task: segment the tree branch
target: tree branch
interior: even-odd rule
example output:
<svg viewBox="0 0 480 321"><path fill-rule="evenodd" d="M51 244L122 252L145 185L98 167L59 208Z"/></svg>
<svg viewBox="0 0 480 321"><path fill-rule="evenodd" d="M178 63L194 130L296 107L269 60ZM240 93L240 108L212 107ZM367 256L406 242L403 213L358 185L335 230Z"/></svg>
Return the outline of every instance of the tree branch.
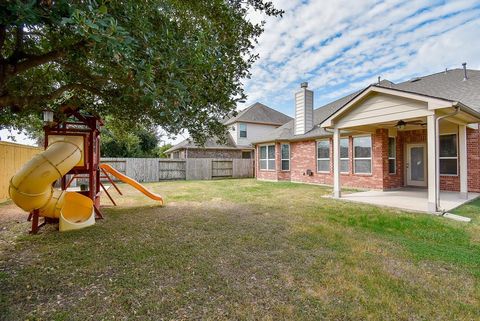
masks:
<svg viewBox="0 0 480 321"><path fill-rule="evenodd" d="M103 76L93 75L85 68L81 66L72 64L63 60L59 62L61 66L82 76L90 80L100 84L104 84L109 83L107 82L113 79L110 77Z"/></svg>
<svg viewBox="0 0 480 321"><path fill-rule="evenodd" d="M2 24L0 24L0 59L3 59L3 55L2 57L1 53L2 52L6 37L6 26Z"/></svg>
<svg viewBox="0 0 480 321"><path fill-rule="evenodd" d="M8 59L10 67L7 71L8 77L10 77L23 72L30 69L44 64L59 58L63 56L70 50L75 49L79 49L85 47L87 43L82 40L70 46L65 47L54 50L40 55L32 55L21 53L15 57L14 54ZM24 61L20 61L21 59L25 59Z"/></svg>
<svg viewBox="0 0 480 321"><path fill-rule="evenodd" d="M0 97L0 109L15 106L17 110L22 110L26 106L33 102L37 102L48 100L54 100L61 97L62 94L68 91L72 91L83 90L88 91L98 96L102 96L102 92L97 89L84 84L79 84L76 83L72 84L68 84L60 87L49 94L43 95L17 96L4 95Z"/></svg>
<svg viewBox="0 0 480 321"><path fill-rule="evenodd" d="M23 52L23 44L24 32L23 25L21 24L17 26L16 35L16 41L15 48L15 52L19 53Z"/></svg>

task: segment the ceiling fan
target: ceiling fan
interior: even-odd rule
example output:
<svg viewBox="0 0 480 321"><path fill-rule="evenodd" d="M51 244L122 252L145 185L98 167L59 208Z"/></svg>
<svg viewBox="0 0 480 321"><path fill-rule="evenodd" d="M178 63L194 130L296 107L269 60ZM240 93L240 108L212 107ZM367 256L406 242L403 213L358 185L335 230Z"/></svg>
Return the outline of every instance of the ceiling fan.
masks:
<svg viewBox="0 0 480 321"><path fill-rule="evenodd" d="M398 129L403 129L408 125L415 125L422 126L422 127L427 125L426 123L420 120L406 121L400 120L392 127L394 127Z"/></svg>

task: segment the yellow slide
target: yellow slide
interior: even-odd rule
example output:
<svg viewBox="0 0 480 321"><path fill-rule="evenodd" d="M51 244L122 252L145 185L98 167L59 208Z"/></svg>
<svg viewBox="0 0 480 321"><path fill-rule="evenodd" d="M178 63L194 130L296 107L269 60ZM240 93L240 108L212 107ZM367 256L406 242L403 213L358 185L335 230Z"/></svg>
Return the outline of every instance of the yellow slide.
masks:
<svg viewBox="0 0 480 321"><path fill-rule="evenodd" d="M48 146L46 150L37 155L24 165L10 180L9 193L10 197L15 204L27 212L38 210L40 216L51 218L59 218L59 227L60 231L64 231L82 228L95 224L94 206L93 202L90 198L78 193L70 192L54 189L51 184L62 177L81 161L83 156L83 152L77 141L79 137L69 136L63 136Z"/></svg>
<svg viewBox="0 0 480 321"><path fill-rule="evenodd" d="M135 180L119 172L109 165L107 164L100 164L100 168L101 168L110 174L114 176L123 182L130 185L141 192L148 197L154 200L159 201L163 206L163 199L160 195L153 193L146 188L141 184Z"/></svg>

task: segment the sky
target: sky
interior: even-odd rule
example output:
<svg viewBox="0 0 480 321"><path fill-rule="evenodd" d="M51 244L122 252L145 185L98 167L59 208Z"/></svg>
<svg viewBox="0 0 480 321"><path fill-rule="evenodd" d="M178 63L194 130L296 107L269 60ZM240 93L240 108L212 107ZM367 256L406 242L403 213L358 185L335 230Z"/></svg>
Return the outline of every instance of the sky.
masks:
<svg viewBox="0 0 480 321"><path fill-rule="evenodd" d="M315 91L315 107L319 107L338 98L376 82L378 77L395 82L405 81L415 77L460 67L464 61L470 69L480 69L480 0L451 1L395 0L382 1L376 0L313 0L309 1L273 0L276 7L286 11L282 18L266 17L257 12L251 12L250 19L255 22L266 20L265 31L260 37L254 52L260 56L251 69L252 77L243 82L248 96L246 103L239 106L240 110L258 101L293 117L293 95L299 88L301 82L307 81L310 89ZM169 141L176 143L189 136L185 134ZM7 132L0 130L0 137L5 141ZM30 142L17 135L17 141L23 143Z"/></svg>
<svg viewBox="0 0 480 321"><path fill-rule="evenodd" d="M285 10L284 18L267 18L264 32L261 36L255 51L260 57L252 68L252 77L244 83L248 99L243 108L258 101L293 117L293 102L294 92L300 89L300 82L307 81L310 89L315 91L315 107L319 107L347 94L365 87L377 81L377 76L395 82L405 81L415 77L455 68L462 68L462 63L467 61L467 68L480 69L480 1L421 1L392 0L388 1L364 0L306 1L274 0L276 7ZM254 12L251 20L258 21L266 18Z"/></svg>

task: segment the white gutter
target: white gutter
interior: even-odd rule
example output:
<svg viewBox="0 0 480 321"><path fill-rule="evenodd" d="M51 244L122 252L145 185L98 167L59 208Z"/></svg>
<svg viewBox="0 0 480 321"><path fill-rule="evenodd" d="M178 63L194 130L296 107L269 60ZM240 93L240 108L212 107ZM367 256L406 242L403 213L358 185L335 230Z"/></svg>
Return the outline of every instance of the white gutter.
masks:
<svg viewBox="0 0 480 321"><path fill-rule="evenodd" d="M435 133L435 147L436 169L435 173L436 177L435 181L436 201L436 211L439 211L443 213L446 211L444 209L440 209L440 161L439 156L440 158L439 147L440 144L439 139L439 121L448 117L455 116L460 111L460 107L456 104L454 105L455 111L453 112L436 118L434 131Z"/></svg>

